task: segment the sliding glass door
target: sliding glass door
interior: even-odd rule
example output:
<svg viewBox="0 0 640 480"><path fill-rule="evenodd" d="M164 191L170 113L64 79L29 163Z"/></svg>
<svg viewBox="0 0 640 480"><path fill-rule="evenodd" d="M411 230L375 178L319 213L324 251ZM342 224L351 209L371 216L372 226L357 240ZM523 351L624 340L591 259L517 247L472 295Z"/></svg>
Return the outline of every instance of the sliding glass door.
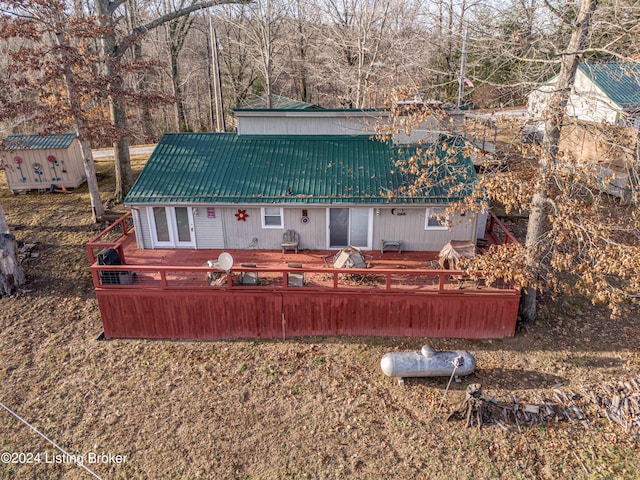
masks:
<svg viewBox="0 0 640 480"><path fill-rule="evenodd" d="M341 248L349 245L365 249L371 249L371 225L372 209L368 208L328 208L328 223L329 227L328 240L329 248Z"/></svg>

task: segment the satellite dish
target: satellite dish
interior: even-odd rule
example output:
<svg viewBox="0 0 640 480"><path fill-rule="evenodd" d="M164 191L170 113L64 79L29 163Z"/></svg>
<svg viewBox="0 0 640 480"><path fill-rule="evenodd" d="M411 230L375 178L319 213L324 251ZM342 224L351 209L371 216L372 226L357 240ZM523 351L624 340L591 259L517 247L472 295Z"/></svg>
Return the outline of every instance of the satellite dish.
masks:
<svg viewBox="0 0 640 480"><path fill-rule="evenodd" d="M218 263L218 268L225 271L230 271L233 266L234 262L233 257L228 253L224 252L219 255L217 263Z"/></svg>

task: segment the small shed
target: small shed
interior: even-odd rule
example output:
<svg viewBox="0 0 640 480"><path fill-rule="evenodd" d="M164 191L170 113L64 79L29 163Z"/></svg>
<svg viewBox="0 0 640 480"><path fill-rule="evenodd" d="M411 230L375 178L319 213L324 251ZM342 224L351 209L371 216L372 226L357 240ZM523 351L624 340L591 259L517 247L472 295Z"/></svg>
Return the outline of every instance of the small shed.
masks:
<svg viewBox="0 0 640 480"><path fill-rule="evenodd" d="M76 188L86 180L79 141L73 133L58 135L54 134L46 135L35 134L17 135L11 135L5 138L0 155L0 165L5 172L9 189L13 191L37 189L50 189L52 185L58 188Z"/></svg>

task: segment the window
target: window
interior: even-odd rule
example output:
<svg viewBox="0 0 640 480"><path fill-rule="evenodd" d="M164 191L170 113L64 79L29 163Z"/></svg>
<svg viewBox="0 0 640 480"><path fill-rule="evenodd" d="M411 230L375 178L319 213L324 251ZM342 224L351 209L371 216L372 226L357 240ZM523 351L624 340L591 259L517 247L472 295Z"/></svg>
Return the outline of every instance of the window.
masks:
<svg viewBox="0 0 640 480"><path fill-rule="evenodd" d="M441 207L426 208L425 226L425 230L444 230L448 229L448 225L449 217L441 218L446 209Z"/></svg>
<svg viewBox="0 0 640 480"><path fill-rule="evenodd" d="M261 209L262 211L262 228L284 228L283 221L283 209L276 207L266 207Z"/></svg>

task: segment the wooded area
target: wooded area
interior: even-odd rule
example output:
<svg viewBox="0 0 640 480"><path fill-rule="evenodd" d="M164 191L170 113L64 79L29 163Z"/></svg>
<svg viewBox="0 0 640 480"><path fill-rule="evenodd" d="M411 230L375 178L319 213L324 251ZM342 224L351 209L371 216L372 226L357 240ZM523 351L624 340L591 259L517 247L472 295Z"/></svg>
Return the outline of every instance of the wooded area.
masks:
<svg viewBox="0 0 640 480"><path fill-rule="evenodd" d="M102 115L109 115L109 95L119 92L115 100L128 109L130 144L155 142L164 131L216 130L215 88L212 47L217 50L226 126L234 128L230 109L260 94L277 94L327 107L381 107L389 90L399 85L415 87L428 99L456 104L461 82L464 86L462 104L489 107L523 105L530 89L558 73L558 56L571 34L572 2L551 2L549 6L539 0L517 0L506 3L458 1L342 0L259 0L251 3L223 1L207 2L182 0L174 3L151 1L79 1L58 6L34 0L27 2L4 2L2 68L9 74L5 79L4 100L14 101L25 96L24 84L19 84L20 75L9 67L17 51L36 41L55 42L53 36L20 41L10 25L21 28L57 9L69 47L82 45L85 65L78 69L94 74L94 83L108 82L109 91L81 100L88 103L92 123ZM633 1L623 0L602 6L596 14L594 31L589 38L589 58L618 60L638 57L637 30L638 6ZM43 129L34 113L25 112L2 125L6 132L37 131ZM95 148L110 145L112 135L104 128L90 140ZM466 54L465 72L460 75L463 46ZM201 7L225 3L212 9Z"/></svg>
<svg viewBox="0 0 640 480"><path fill-rule="evenodd" d="M0 17L0 65L6 74L0 81L0 117L3 133L74 130L81 142L94 219L103 214L90 147L114 145L115 201L122 201L132 183L128 145L155 141L166 131L234 129L232 109L257 96L264 96L270 108L275 94L327 107L367 108L384 106L389 94L401 86L427 100L468 107L522 106L531 89L558 75L543 121L546 133L542 146L526 146L523 154L509 158L504 170L483 177L477 190L510 211L532 214L526 245L521 251L496 252L491 270L531 288L528 297L535 306L535 290L579 291L608 304L618 313L620 305L637 298L640 226L637 209L623 208L612 216L610 199L601 196L600 180L587 165L578 164L559 150L560 131L567 122L566 105L579 61L638 61L640 4L632 0L572 1L514 0L510 2L363 0L240 0L182 1L176 2L109 0L82 1L4 0ZM630 200L638 202L638 188L634 183ZM472 208L472 199L462 208Z"/></svg>

